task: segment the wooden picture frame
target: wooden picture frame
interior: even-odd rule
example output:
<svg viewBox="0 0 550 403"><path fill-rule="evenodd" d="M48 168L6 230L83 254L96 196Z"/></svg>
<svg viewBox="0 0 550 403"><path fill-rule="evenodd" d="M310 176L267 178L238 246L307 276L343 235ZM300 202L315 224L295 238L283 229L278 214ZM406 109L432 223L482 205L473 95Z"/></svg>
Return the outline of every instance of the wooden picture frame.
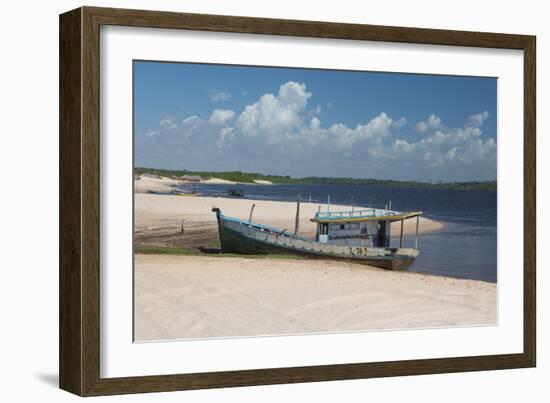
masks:
<svg viewBox="0 0 550 403"><path fill-rule="evenodd" d="M60 388L81 396L116 394L320 381L532 367L536 364L536 291L535 287L536 225L535 217L536 197L535 123L536 105L536 42L534 36L348 24L134 10L84 7L60 15L60 318ZM497 355L283 368L116 378L100 378L100 279L99 275L100 213L99 80L100 29L102 25L161 28L342 39L524 50L524 56L524 300L523 353Z"/></svg>

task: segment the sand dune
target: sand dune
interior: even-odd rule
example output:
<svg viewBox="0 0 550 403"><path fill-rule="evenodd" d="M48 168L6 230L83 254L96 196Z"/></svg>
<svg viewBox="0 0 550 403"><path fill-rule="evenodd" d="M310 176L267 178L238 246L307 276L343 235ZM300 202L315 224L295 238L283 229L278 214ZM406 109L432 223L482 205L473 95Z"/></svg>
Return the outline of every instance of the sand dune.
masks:
<svg viewBox="0 0 550 403"><path fill-rule="evenodd" d="M210 179L203 180L202 183L211 184L236 184L237 182L232 181L219 178L208 178Z"/></svg>
<svg viewBox="0 0 550 403"><path fill-rule="evenodd" d="M172 190L172 186L183 182L164 177L160 178L157 178L145 175L141 175L139 180L134 180L134 191L137 193L147 193L147 190L158 191L162 192Z"/></svg>

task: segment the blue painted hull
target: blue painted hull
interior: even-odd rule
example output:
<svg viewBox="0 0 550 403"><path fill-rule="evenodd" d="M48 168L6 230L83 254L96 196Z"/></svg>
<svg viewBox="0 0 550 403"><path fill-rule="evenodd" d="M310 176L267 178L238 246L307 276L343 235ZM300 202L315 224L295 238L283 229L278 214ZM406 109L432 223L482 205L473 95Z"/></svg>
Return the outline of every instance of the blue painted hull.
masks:
<svg viewBox="0 0 550 403"><path fill-rule="evenodd" d="M251 255L266 254L293 254L318 258L326 258L352 261L376 267L393 270L407 270L418 255L418 250L389 248L369 248L375 252L379 255L370 255L366 248L360 248L362 253L357 253L357 248L336 247L293 236L276 229L251 223L244 222L223 216L220 212L217 212L219 234L222 253L247 254ZM413 251L407 255L406 251Z"/></svg>

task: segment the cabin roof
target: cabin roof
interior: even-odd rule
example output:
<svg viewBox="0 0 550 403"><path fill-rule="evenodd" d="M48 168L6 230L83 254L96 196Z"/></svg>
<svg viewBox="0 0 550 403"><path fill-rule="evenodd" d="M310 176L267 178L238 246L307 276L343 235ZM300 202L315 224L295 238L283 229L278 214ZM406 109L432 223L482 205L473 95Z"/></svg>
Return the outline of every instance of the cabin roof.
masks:
<svg viewBox="0 0 550 403"><path fill-rule="evenodd" d="M329 212L320 212L316 213L314 218L311 219L312 222L323 223L339 223L363 221L399 221L399 220L412 218L423 214L419 211L415 212L401 212L382 209L374 209L370 208L371 209Z"/></svg>

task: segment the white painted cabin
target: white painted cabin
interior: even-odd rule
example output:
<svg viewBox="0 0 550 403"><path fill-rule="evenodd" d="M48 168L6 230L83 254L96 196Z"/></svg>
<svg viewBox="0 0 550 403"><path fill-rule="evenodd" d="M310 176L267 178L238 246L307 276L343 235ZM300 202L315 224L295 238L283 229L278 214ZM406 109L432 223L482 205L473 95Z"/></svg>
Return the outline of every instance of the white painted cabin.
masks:
<svg viewBox="0 0 550 403"><path fill-rule="evenodd" d="M391 223L394 221L401 221L401 226L400 247L402 247L403 229L402 231L403 221L408 218L417 217L417 232L418 230L418 217L423 213L419 212L410 212L406 213L382 209L367 208L369 209L354 210L342 212L319 212L310 220L317 223L316 238L317 242L337 245L342 246L374 248L372 247L386 248L390 247L391 229Z"/></svg>

